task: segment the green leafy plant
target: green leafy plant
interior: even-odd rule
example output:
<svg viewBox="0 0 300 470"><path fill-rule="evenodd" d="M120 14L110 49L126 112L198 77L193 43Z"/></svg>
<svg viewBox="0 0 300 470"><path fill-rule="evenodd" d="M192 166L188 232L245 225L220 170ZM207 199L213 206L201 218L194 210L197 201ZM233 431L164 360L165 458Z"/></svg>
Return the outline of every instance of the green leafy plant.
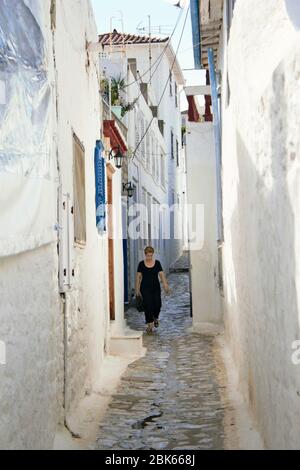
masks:
<svg viewBox="0 0 300 470"><path fill-rule="evenodd" d="M125 90L125 79L120 76L117 78L112 78L111 87L111 99L112 105L121 105L121 101L122 101L120 97L120 92Z"/></svg>
<svg viewBox="0 0 300 470"><path fill-rule="evenodd" d="M111 78L111 102L112 106L121 106L121 116L124 117L126 113L134 109L138 99L136 99L132 102L127 102L120 96L122 91L124 93L126 86L125 79L120 76L117 78ZM109 100L109 92L110 86L108 78L103 78L100 82L100 91L102 95L108 103Z"/></svg>
<svg viewBox="0 0 300 470"><path fill-rule="evenodd" d="M126 113L134 109L138 100L138 98L133 101L134 102L128 103L122 102L122 105L121 116L124 117Z"/></svg>

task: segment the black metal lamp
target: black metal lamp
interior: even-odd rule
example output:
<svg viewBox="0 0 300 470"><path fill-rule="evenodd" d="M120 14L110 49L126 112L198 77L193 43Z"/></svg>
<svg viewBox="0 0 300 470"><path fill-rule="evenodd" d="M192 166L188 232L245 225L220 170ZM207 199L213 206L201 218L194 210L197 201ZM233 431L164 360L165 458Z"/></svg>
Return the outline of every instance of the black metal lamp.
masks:
<svg viewBox="0 0 300 470"><path fill-rule="evenodd" d="M123 186L123 192L127 192L129 198L132 198L134 193L136 189L136 186L131 183L133 182L128 182L130 183L124 183Z"/></svg>
<svg viewBox="0 0 300 470"><path fill-rule="evenodd" d="M118 146L112 148L109 155L109 160L114 159L116 167L119 169L122 168L122 164L124 157L124 156L121 151L120 146Z"/></svg>

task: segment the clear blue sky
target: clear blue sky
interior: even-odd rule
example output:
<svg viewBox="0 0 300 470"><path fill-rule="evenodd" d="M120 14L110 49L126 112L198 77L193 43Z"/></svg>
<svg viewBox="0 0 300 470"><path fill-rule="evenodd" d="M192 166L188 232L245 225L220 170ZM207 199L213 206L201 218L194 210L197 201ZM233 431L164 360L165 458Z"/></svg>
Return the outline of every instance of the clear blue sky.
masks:
<svg viewBox="0 0 300 470"><path fill-rule="evenodd" d="M122 32L121 14L123 14L124 33L139 34L136 27L146 27L148 30L148 15L151 15L151 23L153 28L162 27L162 31L172 31L176 23L180 10L172 5L172 0L92 0L99 33L110 32L110 23L112 18L112 28ZM183 38L179 52L178 59L182 69L190 68L194 68L192 40L191 20L189 14ZM203 73L198 72L183 72L189 84L200 84L203 80ZM185 9L182 15L181 20L172 39L173 49L176 51L179 41L187 9Z"/></svg>

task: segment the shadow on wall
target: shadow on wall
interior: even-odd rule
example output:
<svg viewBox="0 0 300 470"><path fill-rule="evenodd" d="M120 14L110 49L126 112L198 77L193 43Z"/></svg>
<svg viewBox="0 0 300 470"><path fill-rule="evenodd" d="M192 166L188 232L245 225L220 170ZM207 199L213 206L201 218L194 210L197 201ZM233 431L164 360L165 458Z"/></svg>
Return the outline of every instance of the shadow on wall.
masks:
<svg viewBox="0 0 300 470"><path fill-rule="evenodd" d="M287 162L289 158L286 148L290 118L285 90L285 74L280 65L273 74L269 103L262 99L256 114L257 121L253 130L251 153L237 129L237 152L239 172L239 182L237 204L231 221L232 245L232 257L235 268L237 286L237 304L240 314L238 320L231 316L231 321L238 322L239 338L242 351L236 351L235 356L239 355L238 362L242 380L247 386L251 406L254 410L268 447L287 448L296 448L295 436L300 430L296 424L297 404L299 409L299 400L297 392L299 369L292 364L291 357L292 352L291 345L299 337L298 310L295 277L296 273L295 256L295 220L287 182ZM261 159L266 162L263 171L257 171L257 167L261 167ZM266 184L266 173L269 173L271 184ZM266 126L269 126L269 143L266 137Z"/></svg>
<svg viewBox="0 0 300 470"><path fill-rule="evenodd" d="M300 4L299 0L285 0L285 4L288 15L290 20L294 26L296 30L300 30Z"/></svg>

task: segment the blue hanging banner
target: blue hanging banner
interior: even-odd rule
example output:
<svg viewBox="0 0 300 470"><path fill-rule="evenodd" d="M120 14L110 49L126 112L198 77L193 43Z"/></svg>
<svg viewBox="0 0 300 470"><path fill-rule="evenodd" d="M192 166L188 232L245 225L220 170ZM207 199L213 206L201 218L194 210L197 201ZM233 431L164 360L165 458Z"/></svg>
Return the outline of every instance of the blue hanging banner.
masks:
<svg viewBox="0 0 300 470"><path fill-rule="evenodd" d="M105 184L106 180L105 175L105 160L102 155L104 148L102 142L97 139L96 144L94 157L95 175L95 188L96 192L95 196L96 210L96 225L99 233L102 233L106 231L106 195Z"/></svg>

